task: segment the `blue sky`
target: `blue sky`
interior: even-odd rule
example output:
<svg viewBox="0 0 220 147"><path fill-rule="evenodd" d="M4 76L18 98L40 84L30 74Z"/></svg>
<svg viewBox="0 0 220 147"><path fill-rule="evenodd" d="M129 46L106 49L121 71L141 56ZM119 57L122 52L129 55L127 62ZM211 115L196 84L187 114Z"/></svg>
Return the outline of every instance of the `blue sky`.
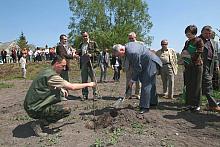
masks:
<svg viewBox="0 0 220 147"><path fill-rule="evenodd" d="M52 46L59 42L59 35L63 33L66 34L69 32L68 27L70 20L71 13L69 9L68 2L67 0L2 0L1 2L0 9L1 13L0 14L0 42L5 42L13 40L18 39L22 31L23 31L29 43L39 46L43 47L47 44L50 46ZM211 0L210 2L206 0L147 0L149 7L149 13L154 26L149 34L155 37L151 47L151 48L156 50L160 48L160 41L163 39L169 39L169 46L177 50L177 52L180 52L183 46L186 39L184 32L185 28L190 24L195 24L199 29L199 35L201 28L205 25L210 25L214 28L220 28L220 0Z"/></svg>

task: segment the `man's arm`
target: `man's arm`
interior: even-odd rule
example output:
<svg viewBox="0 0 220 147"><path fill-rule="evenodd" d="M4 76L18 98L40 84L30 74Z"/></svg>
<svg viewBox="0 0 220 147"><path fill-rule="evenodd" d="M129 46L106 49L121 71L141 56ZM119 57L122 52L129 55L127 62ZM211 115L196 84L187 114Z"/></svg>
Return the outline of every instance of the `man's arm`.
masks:
<svg viewBox="0 0 220 147"><path fill-rule="evenodd" d="M85 83L71 83L67 82L64 86L65 89L72 90L77 90L82 89L88 87L95 87L96 86L95 82Z"/></svg>
<svg viewBox="0 0 220 147"><path fill-rule="evenodd" d="M70 83L59 76L59 75L55 75L51 77L50 78L48 81L48 85L53 88L56 88L60 89L62 88L70 90L77 90L87 87L94 87L97 85L93 82L87 83Z"/></svg>

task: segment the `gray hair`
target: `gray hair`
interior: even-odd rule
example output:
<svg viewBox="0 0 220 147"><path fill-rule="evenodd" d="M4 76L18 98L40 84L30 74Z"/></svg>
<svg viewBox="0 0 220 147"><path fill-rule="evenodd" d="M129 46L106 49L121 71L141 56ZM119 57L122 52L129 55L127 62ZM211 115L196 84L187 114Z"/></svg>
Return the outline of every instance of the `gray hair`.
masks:
<svg viewBox="0 0 220 147"><path fill-rule="evenodd" d="M114 44L112 51L115 52L119 52L121 48L125 48L126 47L120 44L116 44L115 46Z"/></svg>
<svg viewBox="0 0 220 147"><path fill-rule="evenodd" d="M136 33L135 32L131 32L127 35L135 37L136 39Z"/></svg>

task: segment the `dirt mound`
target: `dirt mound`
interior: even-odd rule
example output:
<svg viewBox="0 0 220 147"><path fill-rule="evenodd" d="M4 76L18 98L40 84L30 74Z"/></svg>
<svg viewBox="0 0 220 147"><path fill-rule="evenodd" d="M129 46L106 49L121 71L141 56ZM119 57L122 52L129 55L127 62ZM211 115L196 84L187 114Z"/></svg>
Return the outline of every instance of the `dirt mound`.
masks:
<svg viewBox="0 0 220 147"><path fill-rule="evenodd" d="M89 129L94 129L95 126L95 129L99 129L103 128L112 127L116 128L124 126L129 126L133 124L134 123L139 123L144 124L152 122L146 116L146 114L139 114L136 110L128 108L124 108L126 109L113 109L108 112L106 112L99 116L94 120L87 121L85 127Z"/></svg>

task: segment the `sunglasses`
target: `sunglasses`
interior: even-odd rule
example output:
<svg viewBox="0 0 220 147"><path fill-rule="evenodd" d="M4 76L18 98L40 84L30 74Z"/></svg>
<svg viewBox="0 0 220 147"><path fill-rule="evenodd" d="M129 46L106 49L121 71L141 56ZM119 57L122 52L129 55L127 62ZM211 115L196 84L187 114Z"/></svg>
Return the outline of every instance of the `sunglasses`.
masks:
<svg viewBox="0 0 220 147"><path fill-rule="evenodd" d="M160 44L163 45L169 45L167 44Z"/></svg>

